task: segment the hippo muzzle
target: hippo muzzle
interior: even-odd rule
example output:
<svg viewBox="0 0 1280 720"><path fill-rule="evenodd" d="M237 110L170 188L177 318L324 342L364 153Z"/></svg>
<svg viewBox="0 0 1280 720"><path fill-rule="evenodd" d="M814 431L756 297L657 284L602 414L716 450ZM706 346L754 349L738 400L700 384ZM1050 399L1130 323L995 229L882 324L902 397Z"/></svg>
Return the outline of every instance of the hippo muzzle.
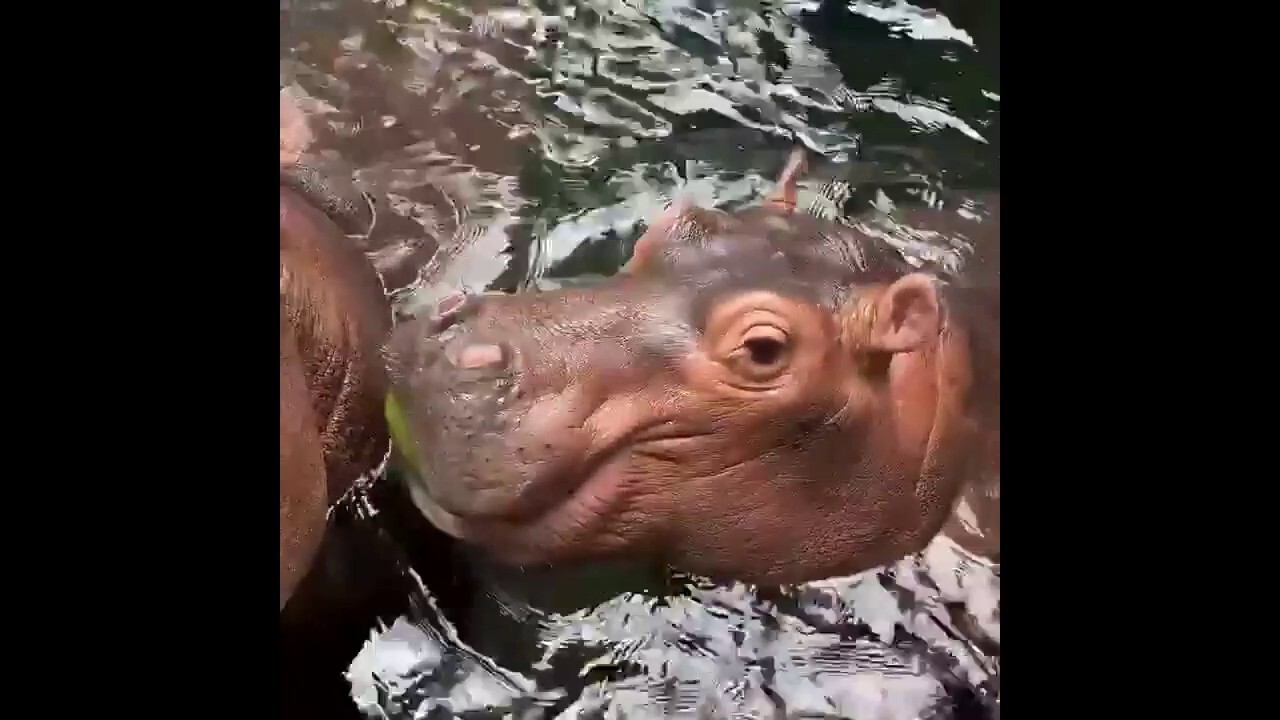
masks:
<svg viewBox="0 0 1280 720"><path fill-rule="evenodd" d="M408 437L397 440L417 471L409 489L417 505L436 526L457 537L501 545L510 559L523 562L541 557L550 541L560 548L576 545L624 504L628 483L619 455L643 442L642 435L665 423L660 413L636 405L643 399L638 391L651 382L661 382L663 358L685 342L690 330L679 318L663 312L675 303L653 291L650 304L635 302L645 291L634 286L602 291L559 291L516 297L494 295L446 298L432 316L409 321L393 337L386 350L394 406Z"/></svg>

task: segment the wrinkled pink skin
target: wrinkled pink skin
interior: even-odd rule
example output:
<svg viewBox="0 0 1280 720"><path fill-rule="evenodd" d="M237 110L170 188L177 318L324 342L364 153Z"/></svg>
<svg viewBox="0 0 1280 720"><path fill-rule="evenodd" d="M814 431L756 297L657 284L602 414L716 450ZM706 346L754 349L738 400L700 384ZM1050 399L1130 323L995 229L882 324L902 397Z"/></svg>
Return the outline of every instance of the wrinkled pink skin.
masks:
<svg viewBox="0 0 1280 720"><path fill-rule="evenodd" d="M998 211L975 223L951 211L916 211L906 224L967 236L977 247L963 274L946 278L918 272L872 230L841 227L795 211L795 183L804 169L803 154L795 154L766 204L730 215L677 205L654 222L623 273L593 288L444 301L437 314L398 326L386 350L394 394L403 407L420 476L412 488L416 504L436 526L511 563L553 563L628 555L655 556L683 569L756 582L791 582L857 572L919 550L944 526L962 492L998 480L999 394Z"/></svg>

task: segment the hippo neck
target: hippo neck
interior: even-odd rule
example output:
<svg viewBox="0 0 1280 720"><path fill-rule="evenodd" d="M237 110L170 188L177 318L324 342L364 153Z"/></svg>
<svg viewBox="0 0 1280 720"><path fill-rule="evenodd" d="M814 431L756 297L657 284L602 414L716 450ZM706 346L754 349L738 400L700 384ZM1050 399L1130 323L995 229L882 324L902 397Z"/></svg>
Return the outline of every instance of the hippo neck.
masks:
<svg viewBox="0 0 1280 720"><path fill-rule="evenodd" d="M391 327L391 309L378 275L361 251L350 242L332 220L301 194L281 184L280 296L304 366L304 377L321 434L330 500L337 501L359 477L376 469L385 459L389 445L382 410L387 385L379 351Z"/></svg>
<svg viewBox="0 0 1280 720"><path fill-rule="evenodd" d="M937 465L947 462L947 457L967 457L968 461L959 465L960 478L954 497L950 499L951 511L940 531L970 552L998 563L999 559L1000 429L999 406L999 347L998 300L992 302L990 293L964 289L947 293L948 319L938 361L938 421L954 423L948 432L936 422L929 455Z"/></svg>
<svg viewBox="0 0 1280 720"><path fill-rule="evenodd" d="M915 496L923 522L915 528L910 546L922 547L941 531L953 516L959 500L970 486L980 481L982 462L973 451L974 444L982 441L985 419L979 390L986 383L975 374L986 369L974 363L973 331L963 314L944 312L944 324L938 339L927 348L892 360L891 372L897 378L891 381L890 402L899 409L902 439L911 454L919 453L918 468L915 474ZM918 388L931 387L929 392L917 394Z"/></svg>

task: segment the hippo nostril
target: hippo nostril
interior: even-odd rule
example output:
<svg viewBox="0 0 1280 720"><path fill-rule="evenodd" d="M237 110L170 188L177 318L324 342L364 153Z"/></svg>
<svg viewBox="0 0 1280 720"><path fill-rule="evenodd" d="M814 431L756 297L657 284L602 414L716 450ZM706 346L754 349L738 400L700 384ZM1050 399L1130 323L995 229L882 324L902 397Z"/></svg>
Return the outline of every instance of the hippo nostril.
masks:
<svg viewBox="0 0 1280 720"><path fill-rule="evenodd" d="M448 295L438 302L430 317L430 323L432 327L432 332L439 333L457 324L463 320L469 308L474 308L474 304L470 302L473 297L464 292L455 292Z"/></svg>
<svg viewBox="0 0 1280 720"><path fill-rule="evenodd" d="M494 344L477 344L465 347L458 354L456 365L461 368L470 369L490 368L503 367L507 362L506 354L501 346Z"/></svg>
<svg viewBox="0 0 1280 720"><path fill-rule="evenodd" d="M446 316L456 311L467 300L467 295L462 292L454 292L441 299L435 308L435 314L439 316Z"/></svg>

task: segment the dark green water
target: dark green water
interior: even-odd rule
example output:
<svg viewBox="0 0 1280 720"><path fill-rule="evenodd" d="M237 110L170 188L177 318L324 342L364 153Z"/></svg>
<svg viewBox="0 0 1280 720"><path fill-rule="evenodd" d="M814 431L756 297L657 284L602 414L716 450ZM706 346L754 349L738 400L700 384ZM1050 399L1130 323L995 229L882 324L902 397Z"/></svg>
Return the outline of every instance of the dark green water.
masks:
<svg viewBox="0 0 1280 720"><path fill-rule="evenodd" d="M402 312L411 312L457 289L519 289L612 272L625 258L647 219L678 193L724 208L752 202L768 187L794 143L807 145L815 159L800 202L821 212L852 215L870 205L926 202L999 187L999 2L768 2L680 0L614 2L281 0L281 85L309 113L319 146L352 166L356 181L377 201L377 221L365 248L386 280ZM363 663L387 670L407 647L418 664L411 676L371 702L397 718L430 709L431 717L663 717L673 715L771 717L998 717L998 662L950 626L942 593L916 558L885 571L771 595L670 576L638 593L601 592L603 603L574 612L546 607L578 592L555 578L529 577L517 598L490 587L477 602L477 613L496 619L468 623L474 637L450 638L458 618L428 617L425 631L402 626ZM520 668L466 651L467 642L496 654L495 634L525 649Z"/></svg>
<svg viewBox="0 0 1280 720"><path fill-rule="evenodd" d="M313 2L294 0L282 5L281 83L317 116L318 142L357 167L357 177L386 202L368 248L405 307L414 308L453 288L519 287L544 277L608 271L623 259L646 218L677 191L708 204L730 206L753 200L781 166L789 146L799 141L822 155L810 182L815 193L832 179L862 192L853 202L868 202L879 189L999 188L998 2L945 3L942 13L905 3L663 2Z"/></svg>

